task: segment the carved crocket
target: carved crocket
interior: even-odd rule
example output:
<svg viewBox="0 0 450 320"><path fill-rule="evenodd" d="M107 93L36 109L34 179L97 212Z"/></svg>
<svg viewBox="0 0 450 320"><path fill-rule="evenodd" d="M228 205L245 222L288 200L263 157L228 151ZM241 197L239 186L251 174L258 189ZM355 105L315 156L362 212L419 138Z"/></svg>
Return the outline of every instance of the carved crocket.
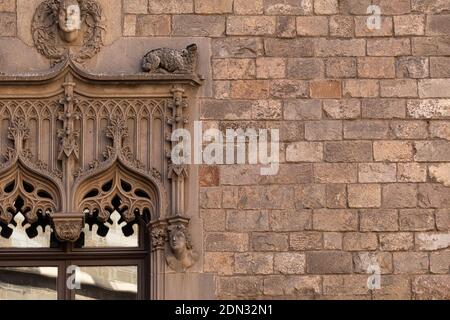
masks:
<svg viewBox="0 0 450 320"><path fill-rule="evenodd" d="M179 50L167 48L161 48L150 51L144 56L142 65L143 71L151 73L192 73L195 71L197 63L197 44L191 44L184 49Z"/></svg>

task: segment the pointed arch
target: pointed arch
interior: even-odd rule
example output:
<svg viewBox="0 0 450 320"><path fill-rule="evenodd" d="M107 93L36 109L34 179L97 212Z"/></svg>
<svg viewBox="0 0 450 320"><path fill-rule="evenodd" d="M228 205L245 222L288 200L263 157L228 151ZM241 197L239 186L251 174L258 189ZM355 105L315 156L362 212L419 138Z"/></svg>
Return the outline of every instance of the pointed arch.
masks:
<svg viewBox="0 0 450 320"><path fill-rule="evenodd" d="M163 186L152 177L127 165L121 158L116 158L95 170L79 180L75 185L72 199L74 204L79 204L78 210L82 212L87 210L91 214L98 214L98 218L103 222L107 221L111 213L116 210L121 214L125 221L130 222L134 220L137 216L144 216L148 222L158 219L165 215L166 209L166 197ZM114 200L118 197L120 201Z"/></svg>

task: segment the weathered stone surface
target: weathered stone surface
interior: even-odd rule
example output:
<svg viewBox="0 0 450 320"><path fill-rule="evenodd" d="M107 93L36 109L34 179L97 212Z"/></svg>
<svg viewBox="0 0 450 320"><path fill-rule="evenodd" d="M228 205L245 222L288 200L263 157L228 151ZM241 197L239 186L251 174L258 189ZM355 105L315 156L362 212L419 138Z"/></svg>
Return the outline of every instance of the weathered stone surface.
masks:
<svg viewBox="0 0 450 320"><path fill-rule="evenodd" d="M247 58L258 57L263 54L264 46L262 39L250 37L233 37L231 38L218 38L212 40L212 53L214 58Z"/></svg>
<svg viewBox="0 0 450 320"><path fill-rule="evenodd" d="M195 0L195 11L196 13L205 14L214 14L214 13L218 14L231 13L233 10L233 0Z"/></svg>
<svg viewBox="0 0 450 320"><path fill-rule="evenodd" d="M367 9L371 4L372 0L343 0L339 2L340 10L340 12L345 14L366 15L367 13Z"/></svg>
<svg viewBox="0 0 450 320"><path fill-rule="evenodd" d="M416 247L420 250L431 251L439 250L444 249L450 248L450 232L444 233L416 233L415 238Z"/></svg>
<svg viewBox="0 0 450 320"><path fill-rule="evenodd" d="M148 7L149 13L154 14L170 14L189 13L193 13L193 0L153 0L148 2ZM125 1L125 3L127 2L129 1ZM143 0L146 2L148 1Z"/></svg>
<svg viewBox="0 0 450 320"><path fill-rule="evenodd" d="M202 119L230 120L237 120L252 119L252 107L251 102L247 101L243 101L235 100L232 102L221 100L204 100L201 107L202 111Z"/></svg>
<svg viewBox="0 0 450 320"><path fill-rule="evenodd" d="M199 199L200 207L203 208L221 208L222 197L222 193L220 188L216 187L210 187L208 188L201 188L200 191Z"/></svg>
<svg viewBox="0 0 450 320"><path fill-rule="evenodd" d="M328 36L328 21L327 17L321 16L305 16L303 17L297 17L296 21L297 33L300 36Z"/></svg>
<svg viewBox="0 0 450 320"><path fill-rule="evenodd" d="M322 80L318 81L314 81L310 83L310 96L313 98L331 99L336 98L341 98L342 94L342 86L340 81L332 80Z"/></svg>
<svg viewBox="0 0 450 320"><path fill-rule="evenodd" d="M275 17L257 16L230 16L227 20L227 24L226 31L227 35L233 35L237 36L241 35L253 35L257 36L266 35L271 35L275 33L276 21Z"/></svg>
<svg viewBox="0 0 450 320"><path fill-rule="evenodd" d="M372 37L393 36L393 22L392 17L385 17L381 16L381 28L373 28L369 29L367 23L367 17L363 16L364 17L355 17L355 35L358 37Z"/></svg>
<svg viewBox="0 0 450 320"><path fill-rule="evenodd" d="M342 136L342 122L340 121L327 120L323 121L305 122L305 136L306 140L313 140L317 141L326 140L341 140Z"/></svg>
<svg viewBox="0 0 450 320"><path fill-rule="evenodd" d="M326 117L330 119L355 119L360 117L361 111L361 105L360 101L355 99L335 100L330 100L328 99L323 101L323 110Z"/></svg>
<svg viewBox="0 0 450 320"><path fill-rule="evenodd" d="M447 0L412 0L411 3L412 10L414 11L426 13L441 13L439 12L450 10L450 2L449 4Z"/></svg>
<svg viewBox="0 0 450 320"><path fill-rule="evenodd" d="M302 251L309 250L321 250L323 245L322 244L323 240L322 233L316 232L307 231L305 232L299 232L291 233L289 239L290 250Z"/></svg>
<svg viewBox="0 0 450 320"><path fill-rule="evenodd" d="M353 121L344 122L344 139L359 139L364 140L387 139L389 136L389 125L385 121L371 120L357 120ZM366 161L372 161L372 155L370 151L368 156L369 160ZM355 144L358 142L354 142Z"/></svg>
<svg viewBox="0 0 450 320"><path fill-rule="evenodd" d="M324 232L323 235L323 248L327 250L342 250L343 246L343 234L338 232Z"/></svg>
<svg viewBox="0 0 450 320"><path fill-rule="evenodd" d="M427 20L426 31L427 35L448 35L448 34L450 30L450 24L448 23L449 15L445 15L443 14L441 15L430 15L428 19Z"/></svg>
<svg viewBox="0 0 450 320"><path fill-rule="evenodd" d="M379 234L379 239L380 249L384 251L403 251L412 250L414 247L414 233L402 233L396 232L398 233L385 233Z"/></svg>
<svg viewBox="0 0 450 320"><path fill-rule="evenodd" d="M411 54L411 44L408 38L380 38L376 39L367 39L367 52L369 56L403 56Z"/></svg>
<svg viewBox="0 0 450 320"><path fill-rule="evenodd" d="M343 40L327 39L320 38L315 40L315 44L314 48L315 52L315 56L322 57L350 57L365 56L365 40L361 39L348 39Z"/></svg>
<svg viewBox="0 0 450 320"><path fill-rule="evenodd" d="M398 165L398 169L397 178L399 182L426 182L427 176L427 166L423 164L415 163L399 163Z"/></svg>
<svg viewBox="0 0 450 320"><path fill-rule="evenodd" d="M291 252L284 253L274 253L274 272L282 274L301 274L305 273L306 263L305 255L303 253Z"/></svg>
<svg viewBox="0 0 450 320"><path fill-rule="evenodd" d="M445 164L430 165L429 168L430 178L437 182L442 184L447 187L450 187L450 164L448 163L443 163Z"/></svg>
<svg viewBox="0 0 450 320"><path fill-rule="evenodd" d="M141 37L150 36L165 36L170 35L171 29L170 16L166 15L138 15L136 23L136 35Z"/></svg>
<svg viewBox="0 0 450 320"><path fill-rule="evenodd" d="M172 28L173 30L172 35L177 36L203 36L218 37L223 35L225 31L225 17L216 15L173 15L172 18Z"/></svg>
<svg viewBox="0 0 450 320"><path fill-rule="evenodd" d="M123 9L125 13L142 14L146 14L148 11L148 1L146 0L131 0L127 1L124 1L123 5Z"/></svg>
<svg viewBox="0 0 450 320"><path fill-rule="evenodd" d="M213 72L213 78L218 80L241 79L254 79L256 76L256 66L254 60L248 59L215 59L212 64Z"/></svg>
<svg viewBox="0 0 450 320"><path fill-rule="evenodd" d="M358 226L358 216L357 212L353 210L325 209L321 209L319 210L315 210L313 214L313 229L320 231L356 231Z"/></svg>
<svg viewBox="0 0 450 320"><path fill-rule="evenodd" d="M262 79L271 79L284 78L286 74L286 64L285 59L281 58L259 57L256 61L256 70L257 78Z"/></svg>
<svg viewBox="0 0 450 320"><path fill-rule="evenodd" d="M250 297L254 296L261 295L263 291L263 278L254 276L237 276L235 277L219 277L218 282L218 288L217 288L219 296L244 297Z"/></svg>
<svg viewBox="0 0 450 320"><path fill-rule="evenodd" d="M357 183L357 166L352 164L333 164L321 163L314 165L314 169L315 181L318 183Z"/></svg>
<svg viewBox="0 0 450 320"><path fill-rule="evenodd" d="M235 209L237 208L238 198L238 188L236 187L223 187L222 204L222 208L227 209Z"/></svg>
<svg viewBox="0 0 450 320"><path fill-rule="evenodd" d="M234 272L234 253L222 252L205 252L204 261L204 272L215 272L221 275L232 275Z"/></svg>
<svg viewBox="0 0 450 320"><path fill-rule="evenodd" d="M224 210L218 209L203 209L199 212L203 220L203 224L205 231L225 231L226 225L225 223L226 219L226 215Z"/></svg>
<svg viewBox="0 0 450 320"><path fill-rule="evenodd" d="M218 186L219 184L219 167L217 166L201 166L199 169L199 183L200 187L211 187Z"/></svg>
<svg viewBox="0 0 450 320"><path fill-rule="evenodd" d="M380 268L381 274L387 274L392 273L393 268L392 257L391 253L383 252L358 252L353 255L354 267L354 273L361 273L365 274L367 273L371 273L369 267L378 265Z"/></svg>
<svg viewBox="0 0 450 320"><path fill-rule="evenodd" d="M410 1L406 0L399 0L395 3L390 2L392 1L386 0L375 0L372 2L380 7L382 12L387 15L397 15L406 14L410 13L411 9Z"/></svg>
<svg viewBox="0 0 450 320"><path fill-rule="evenodd" d="M434 210L414 209L402 209L399 214L400 230L405 231L427 231L434 230L435 225L434 216Z"/></svg>
<svg viewBox="0 0 450 320"><path fill-rule="evenodd" d="M236 81L233 81L231 85L231 98L236 99L248 99L257 100L264 99L268 98L269 92L269 82L265 80L240 80Z"/></svg>
<svg viewBox="0 0 450 320"><path fill-rule="evenodd" d="M361 163L358 167L358 174L360 183L383 183L396 182L396 177L397 167L395 164L381 163Z"/></svg>
<svg viewBox="0 0 450 320"><path fill-rule="evenodd" d="M16 15L12 13L8 13L0 12L0 36L3 37L11 37L16 35L16 26L17 24L16 19Z"/></svg>
<svg viewBox="0 0 450 320"><path fill-rule="evenodd" d="M289 99L304 98L308 97L309 86L307 82L302 80L286 80L274 80L270 82L270 95L272 98Z"/></svg>
<svg viewBox="0 0 450 320"><path fill-rule="evenodd" d="M438 230L441 231L450 231L450 209L441 209L443 210L438 210L436 213L436 225Z"/></svg>
<svg viewBox="0 0 450 320"><path fill-rule="evenodd" d="M252 211L240 211L232 210L227 212L226 219L226 229L229 231L239 232L254 231L269 231L269 216L267 211L258 211L260 210Z"/></svg>
<svg viewBox="0 0 450 320"><path fill-rule="evenodd" d="M277 16L276 19L276 28L275 33L278 38L291 38L291 39L295 38L297 34L296 29L296 21L295 17L291 16Z"/></svg>
<svg viewBox="0 0 450 320"><path fill-rule="evenodd" d="M325 185L317 184L302 184L295 188L295 199L296 203L295 204L296 208L300 209L304 208L308 209L317 208L321 208L325 207Z"/></svg>
<svg viewBox="0 0 450 320"><path fill-rule="evenodd" d="M324 74L324 64L321 59L309 58L298 58L296 59L288 59L287 68L287 77L294 79L311 79L322 78Z"/></svg>
<svg viewBox="0 0 450 320"><path fill-rule="evenodd" d="M378 246L378 241L376 233L364 233L350 232L344 234L343 239L343 250L348 251L357 251L372 250L376 250Z"/></svg>
<svg viewBox="0 0 450 320"><path fill-rule="evenodd" d="M406 15L404 16L398 16L394 17L394 27L395 35L401 36L410 35L424 35L425 31L425 16L421 15Z"/></svg>
<svg viewBox="0 0 450 320"><path fill-rule="evenodd" d="M321 293L321 277L317 276L295 276L273 275L274 276L269 276L264 279L264 294L270 296L313 296L317 295Z"/></svg>
<svg viewBox="0 0 450 320"><path fill-rule="evenodd" d="M323 276L323 290L325 295L330 295L334 299L337 297L342 296L344 297L349 296L353 299L359 299L365 295L369 294L369 290L367 286L367 275L332 275L328 276Z"/></svg>
<svg viewBox="0 0 450 320"><path fill-rule="evenodd" d="M348 98L363 98L378 97L380 88L379 85L379 81L375 80L363 80L349 79L344 82L343 89L343 97Z"/></svg>
<svg viewBox="0 0 450 320"><path fill-rule="evenodd" d="M284 120L320 120L322 116L322 103L320 100L310 99L290 99L284 102Z"/></svg>
<svg viewBox="0 0 450 320"><path fill-rule="evenodd" d="M424 121L391 121L390 126L391 134L399 139L424 139L428 138L428 123Z"/></svg>
<svg viewBox="0 0 450 320"><path fill-rule="evenodd" d="M307 210L272 210L269 217L270 219L270 226L273 231L295 231L310 230L312 227L312 213Z"/></svg>
<svg viewBox="0 0 450 320"><path fill-rule="evenodd" d="M446 300L450 299L450 275L425 275L423 276L419 276L414 278L412 286L412 291L415 299L422 300L438 299L442 300Z"/></svg>
<svg viewBox="0 0 450 320"><path fill-rule="evenodd" d="M213 251L234 252L238 252L247 251L249 247L249 239L248 234L242 233L238 233L222 232L220 233L217 232L213 233L207 233L205 240L205 247L206 251Z"/></svg>
<svg viewBox="0 0 450 320"><path fill-rule="evenodd" d="M326 198L327 196L326 203L328 208L345 208L347 204L347 194L346 185L342 184L328 184L326 187Z"/></svg>
<svg viewBox="0 0 450 320"><path fill-rule="evenodd" d="M296 15L305 15L312 14L313 10L313 0L304 0L300 1L294 0L264 0L264 12L269 15L280 15L278 14L285 15L289 14Z"/></svg>
<svg viewBox="0 0 450 320"><path fill-rule="evenodd" d="M395 78L395 59L390 57L367 57L363 58L358 58L358 78L374 78L378 79L385 78Z"/></svg>
<svg viewBox="0 0 450 320"><path fill-rule="evenodd" d="M372 161L372 142L359 141L351 142L345 141L343 142L326 142L324 148L324 157L326 162L367 162ZM345 135L345 128L344 133Z"/></svg>
<svg viewBox="0 0 450 320"><path fill-rule="evenodd" d="M408 252L394 252L393 255L394 273L401 274L416 274L427 273L429 268L429 262L427 253Z"/></svg>
<svg viewBox="0 0 450 320"><path fill-rule="evenodd" d="M407 97L417 97L417 82L412 79L400 79L398 80L384 80L380 81L380 93L381 97L394 97L398 98Z"/></svg>
<svg viewBox="0 0 450 320"><path fill-rule="evenodd" d="M326 60L326 73L327 77L334 78L351 78L356 77L357 71L357 66L355 58L347 57L341 58L330 58Z"/></svg>
<svg viewBox="0 0 450 320"><path fill-rule="evenodd" d="M382 186L383 207L388 208L409 208L416 207L417 203L417 186L414 184L387 184Z"/></svg>
<svg viewBox="0 0 450 320"><path fill-rule="evenodd" d="M274 100L258 100L252 103L252 118L256 120L277 120L281 119L282 115L282 106L280 101Z"/></svg>
<svg viewBox="0 0 450 320"><path fill-rule="evenodd" d="M450 54L450 37L446 36L440 36L436 37L414 37L412 40L412 51L413 55L418 56L444 56Z"/></svg>
<svg viewBox="0 0 450 320"><path fill-rule="evenodd" d="M413 160L413 147L412 143L404 141L375 141L373 145L374 151L374 157L375 161L392 162L407 162Z"/></svg>
<svg viewBox="0 0 450 320"><path fill-rule="evenodd" d="M349 16L331 16L329 22L330 36L336 37L349 38L353 37L354 35L354 21L353 17Z"/></svg>
<svg viewBox="0 0 450 320"><path fill-rule="evenodd" d="M450 141L417 141L414 146L416 151L414 159L419 162L431 162L446 161L450 161Z"/></svg>
<svg viewBox="0 0 450 320"><path fill-rule="evenodd" d="M272 254L268 253L237 253L235 256L234 266L234 270L235 274L245 274L249 275L256 274L272 274L274 271L274 258Z"/></svg>
<svg viewBox="0 0 450 320"><path fill-rule="evenodd" d="M411 299L411 281L409 275L383 275L381 279L381 286L380 290L373 290L373 300L407 300Z"/></svg>
<svg viewBox="0 0 450 320"><path fill-rule="evenodd" d="M241 15L250 14L262 14L264 8L263 4L263 0L256 0L252 1L242 0L234 0L234 12L237 14L243 14Z"/></svg>
<svg viewBox="0 0 450 320"><path fill-rule="evenodd" d="M428 77L430 73L429 62L428 58L416 57L399 57L396 62L396 74L398 78L412 78L417 79L424 78Z"/></svg>
<svg viewBox="0 0 450 320"><path fill-rule="evenodd" d="M360 230L365 232L366 231L399 231L398 215L397 210L375 209L367 209L365 210L360 210Z"/></svg>
<svg viewBox="0 0 450 320"><path fill-rule="evenodd" d="M433 273L440 274L444 274L449 273L450 269L450 251L446 251L434 252L430 254L430 271Z"/></svg>
<svg viewBox="0 0 450 320"><path fill-rule="evenodd" d="M419 81L419 88L418 86L419 94L420 98L446 98L450 97L450 95L448 92L448 88L450 84L450 80L446 79L424 79Z"/></svg>
<svg viewBox="0 0 450 320"><path fill-rule="evenodd" d="M266 56L271 57L290 57L294 58L305 57L309 57L313 56L313 41L310 39L301 38L297 39L285 39L267 38L264 42Z"/></svg>
<svg viewBox="0 0 450 320"><path fill-rule="evenodd" d="M252 233L251 238L251 248L255 251L287 251L289 246L288 241L288 235L283 233Z"/></svg>
<svg viewBox="0 0 450 320"><path fill-rule="evenodd" d="M315 0L314 3L314 12L319 15L326 15L337 14L339 11L339 7L338 0Z"/></svg>
<svg viewBox="0 0 450 320"><path fill-rule="evenodd" d="M307 266L307 273L312 274L332 274L351 273L353 268L352 257L351 253L344 252L330 251L321 251L319 252L307 252L306 256Z"/></svg>
<svg viewBox="0 0 450 320"><path fill-rule="evenodd" d="M406 104L405 100L401 99L364 99L362 102L362 118L386 119L401 118L405 118L406 114Z"/></svg>
<svg viewBox="0 0 450 320"><path fill-rule="evenodd" d="M446 187L441 184L419 184L418 189L418 194L419 206L423 208L448 208L450 205L450 188Z"/></svg>
<svg viewBox="0 0 450 320"><path fill-rule="evenodd" d="M429 124L430 137L433 138L437 138L441 139L450 140L450 122L448 121L434 121Z"/></svg>
<svg viewBox="0 0 450 320"><path fill-rule="evenodd" d="M0 12L15 12L16 8L16 0L1 0L0 3Z"/></svg>

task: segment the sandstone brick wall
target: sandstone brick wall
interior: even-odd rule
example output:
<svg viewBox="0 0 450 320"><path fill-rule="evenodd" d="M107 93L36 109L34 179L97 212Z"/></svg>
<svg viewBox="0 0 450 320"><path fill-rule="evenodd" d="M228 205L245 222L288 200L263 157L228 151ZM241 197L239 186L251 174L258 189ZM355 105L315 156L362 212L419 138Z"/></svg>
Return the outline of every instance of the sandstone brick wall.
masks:
<svg viewBox="0 0 450 320"><path fill-rule="evenodd" d="M217 273L217 294L219 298L374 299L394 298L409 299L450 298L450 0L123 0L123 37L205 37L211 40L213 95L202 101L201 118L207 127L227 127L280 128L282 143L280 172L277 176L261 177L257 166L203 166L200 170L200 210L204 225L204 272ZM15 0L0 0L0 36L14 36L16 32ZM376 261L381 268L381 290L367 289L367 266ZM366 11L370 4L381 6L382 24L379 30L368 30Z"/></svg>

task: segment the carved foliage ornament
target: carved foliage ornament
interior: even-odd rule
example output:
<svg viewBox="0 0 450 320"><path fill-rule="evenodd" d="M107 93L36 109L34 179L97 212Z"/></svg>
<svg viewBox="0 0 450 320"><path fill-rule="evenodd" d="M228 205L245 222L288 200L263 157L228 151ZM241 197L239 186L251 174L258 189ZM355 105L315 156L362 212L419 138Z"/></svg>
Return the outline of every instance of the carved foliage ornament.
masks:
<svg viewBox="0 0 450 320"><path fill-rule="evenodd" d="M33 18L32 25L32 34L35 45L38 51L50 60L52 65L54 65L68 58L80 63L82 63L91 58L99 52L103 44L102 39L103 26L102 23L102 11L100 5L94 0L44 0L38 7ZM71 47L67 45L77 42L81 35L83 36L81 47L77 52L71 52Z"/></svg>

